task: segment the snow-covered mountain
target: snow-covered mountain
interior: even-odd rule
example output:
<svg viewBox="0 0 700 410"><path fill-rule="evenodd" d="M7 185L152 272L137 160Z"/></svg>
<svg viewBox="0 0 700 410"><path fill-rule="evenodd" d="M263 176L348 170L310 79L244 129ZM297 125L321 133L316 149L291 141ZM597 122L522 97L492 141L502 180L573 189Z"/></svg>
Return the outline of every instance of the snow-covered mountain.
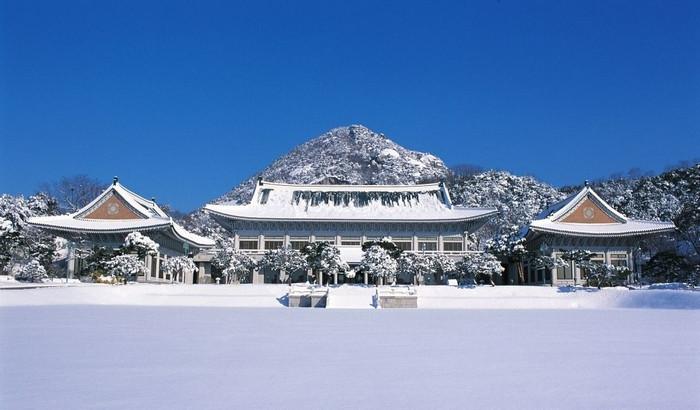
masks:
<svg viewBox="0 0 700 410"><path fill-rule="evenodd" d="M299 183L396 184L412 184L437 181L446 178L450 173L442 160L431 154L410 150L399 145L384 135L361 125L352 125L332 129L324 134L300 145L225 194L213 201L215 203L247 203L251 198L256 181L258 177L275 182ZM206 235L217 228L209 218L199 210L188 216L184 222L189 228Z"/></svg>
<svg viewBox="0 0 700 410"><path fill-rule="evenodd" d="M257 177L274 182L299 183L398 184L414 184L424 182L433 182L446 177L448 171L443 161L431 154L409 150L395 143L383 134L373 131L362 125L352 125L333 129L320 136L300 145L285 155L279 158L266 168L217 199L216 203L228 202L245 203L250 200Z"/></svg>

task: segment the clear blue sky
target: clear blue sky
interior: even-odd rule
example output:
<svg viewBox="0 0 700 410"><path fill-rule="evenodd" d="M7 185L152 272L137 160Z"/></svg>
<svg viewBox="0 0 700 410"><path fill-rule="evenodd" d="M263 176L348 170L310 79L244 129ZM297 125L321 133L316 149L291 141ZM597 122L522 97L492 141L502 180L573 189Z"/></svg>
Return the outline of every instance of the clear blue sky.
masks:
<svg viewBox="0 0 700 410"><path fill-rule="evenodd" d="M0 0L0 192L31 193L43 182L82 172L107 181L116 174L133 190L188 211L221 194L296 145L335 126L360 123L383 133L408 148L432 152L451 164L468 163L529 174L556 185L575 183L635 167L657 171L676 161L700 157L700 1L549 1L379 2L375 1L253 2L45 1Z"/></svg>

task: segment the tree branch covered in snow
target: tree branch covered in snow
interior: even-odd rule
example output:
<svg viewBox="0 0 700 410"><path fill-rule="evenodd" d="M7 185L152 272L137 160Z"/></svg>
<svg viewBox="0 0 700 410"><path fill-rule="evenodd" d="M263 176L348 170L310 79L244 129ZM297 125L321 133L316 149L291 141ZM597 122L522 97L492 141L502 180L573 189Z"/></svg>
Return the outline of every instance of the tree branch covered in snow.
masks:
<svg viewBox="0 0 700 410"><path fill-rule="evenodd" d="M179 282L184 280L185 275L194 271L197 269L196 265L190 257L184 256L178 256L176 257L171 257L165 260L162 265L163 270L166 274L170 274L170 277L174 280Z"/></svg>
<svg viewBox="0 0 700 410"><path fill-rule="evenodd" d="M145 264L137 255L118 255L111 259L107 264L107 273L112 276L125 283L129 280L133 280L140 275L145 275L147 271Z"/></svg>
<svg viewBox="0 0 700 410"><path fill-rule="evenodd" d="M464 256L462 260L457 265L458 272L463 281L467 280L475 283L482 282L487 282L494 286L493 277L495 275L501 274L504 270L498 258L490 253L471 253Z"/></svg>
<svg viewBox="0 0 700 410"><path fill-rule="evenodd" d="M226 283L233 283L234 281L247 282L253 270L256 266L255 261L247 255L239 251L235 250L232 240L221 240L217 242L217 247L212 262L213 266L220 269L225 279Z"/></svg>
<svg viewBox="0 0 700 410"><path fill-rule="evenodd" d="M159 245L149 237L138 232L131 232L126 237L123 245L126 252L137 252L139 256L143 258L147 255L151 255L152 256L157 254L159 249Z"/></svg>
<svg viewBox="0 0 700 410"><path fill-rule="evenodd" d="M281 275L288 274L289 279L291 280L291 273L302 270L306 270L308 266L306 259L299 251L295 250L288 246L275 250L271 250L265 253L265 254L258 264L262 268L267 268L279 273Z"/></svg>
<svg viewBox="0 0 700 410"><path fill-rule="evenodd" d="M360 266L362 271L367 272L371 277L391 280L394 281L398 266L397 260L392 257L388 251L378 245L373 245L364 252Z"/></svg>

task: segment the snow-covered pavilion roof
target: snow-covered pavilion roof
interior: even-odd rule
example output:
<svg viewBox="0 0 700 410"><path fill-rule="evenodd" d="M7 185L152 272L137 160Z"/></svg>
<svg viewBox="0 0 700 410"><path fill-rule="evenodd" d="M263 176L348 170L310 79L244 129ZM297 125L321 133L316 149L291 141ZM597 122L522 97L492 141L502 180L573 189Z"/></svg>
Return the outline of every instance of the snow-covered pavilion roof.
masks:
<svg viewBox="0 0 700 410"><path fill-rule="evenodd" d="M209 204L204 207L206 211L215 215L230 219L253 220L343 221L361 222L384 221L418 222L443 221L467 221L485 218L497 213L496 208L470 208L453 205L446 187L441 183L413 185L309 185L276 183L260 180L257 184L250 204L243 205L221 204Z"/></svg>
<svg viewBox="0 0 700 410"><path fill-rule="evenodd" d="M573 236L610 237L633 236L655 234L675 231L675 225L671 222L640 220L631 219L616 210L600 197L590 186L586 185L582 190L551 206L543 211L529 225L529 232L554 233Z"/></svg>
<svg viewBox="0 0 700 410"><path fill-rule="evenodd" d="M114 182L91 202L76 212L64 215L36 217L29 218L28 223L33 226L53 231L58 234L62 232L74 234L107 233L127 233L138 231L166 230L174 237L182 241L198 247L211 247L216 243L212 240L189 232L175 222L152 200L148 200L129 190L118 182L116 178Z"/></svg>

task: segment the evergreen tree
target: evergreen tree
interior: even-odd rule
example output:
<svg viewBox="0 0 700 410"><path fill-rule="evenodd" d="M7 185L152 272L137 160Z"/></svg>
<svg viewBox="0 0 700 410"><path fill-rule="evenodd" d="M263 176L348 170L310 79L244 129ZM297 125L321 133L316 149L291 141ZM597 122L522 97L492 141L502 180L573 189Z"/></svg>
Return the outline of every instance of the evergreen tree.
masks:
<svg viewBox="0 0 700 410"><path fill-rule="evenodd" d="M373 245L365 251L360 265L362 271L366 272L376 280L378 285L381 280L386 279L394 281L398 266L396 259L394 259L388 251L378 245Z"/></svg>
<svg viewBox="0 0 700 410"><path fill-rule="evenodd" d="M287 246L276 250L270 250L265 254L259 263L259 266L263 268L267 268L279 273L281 281L286 273L289 284L291 284L292 277L292 273L298 271L307 269L308 265L303 255L298 251Z"/></svg>
<svg viewBox="0 0 700 410"><path fill-rule="evenodd" d="M111 259L107 264L107 273L125 284L130 280L134 280L137 276L146 274L146 267L143 262L136 255L118 255Z"/></svg>
<svg viewBox="0 0 700 410"><path fill-rule="evenodd" d="M154 256L158 253L159 245L149 237L138 232L131 232L126 237L123 245L124 253L136 252L141 259L148 255Z"/></svg>
<svg viewBox="0 0 700 410"><path fill-rule="evenodd" d="M323 284L323 276L335 275L349 270L349 266L341 259L339 249L325 242L311 242L302 248L301 253L306 259L306 261L314 276L319 282L319 284Z"/></svg>
<svg viewBox="0 0 700 410"><path fill-rule="evenodd" d="M217 241L217 246L211 263L222 272L226 283L233 283L234 281L247 282L251 274L256 265L255 261L247 255L239 251L235 250L233 241L228 239Z"/></svg>
<svg viewBox="0 0 700 410"><path fill-rule="evenodd" d="M490 253L471 253L464 256L462 260L457 265L457 272L463 281L470 281L475 284L481 282L487 282L494 286L493 277L495 275L501 274L504 270L498 258Z"/></svg>

